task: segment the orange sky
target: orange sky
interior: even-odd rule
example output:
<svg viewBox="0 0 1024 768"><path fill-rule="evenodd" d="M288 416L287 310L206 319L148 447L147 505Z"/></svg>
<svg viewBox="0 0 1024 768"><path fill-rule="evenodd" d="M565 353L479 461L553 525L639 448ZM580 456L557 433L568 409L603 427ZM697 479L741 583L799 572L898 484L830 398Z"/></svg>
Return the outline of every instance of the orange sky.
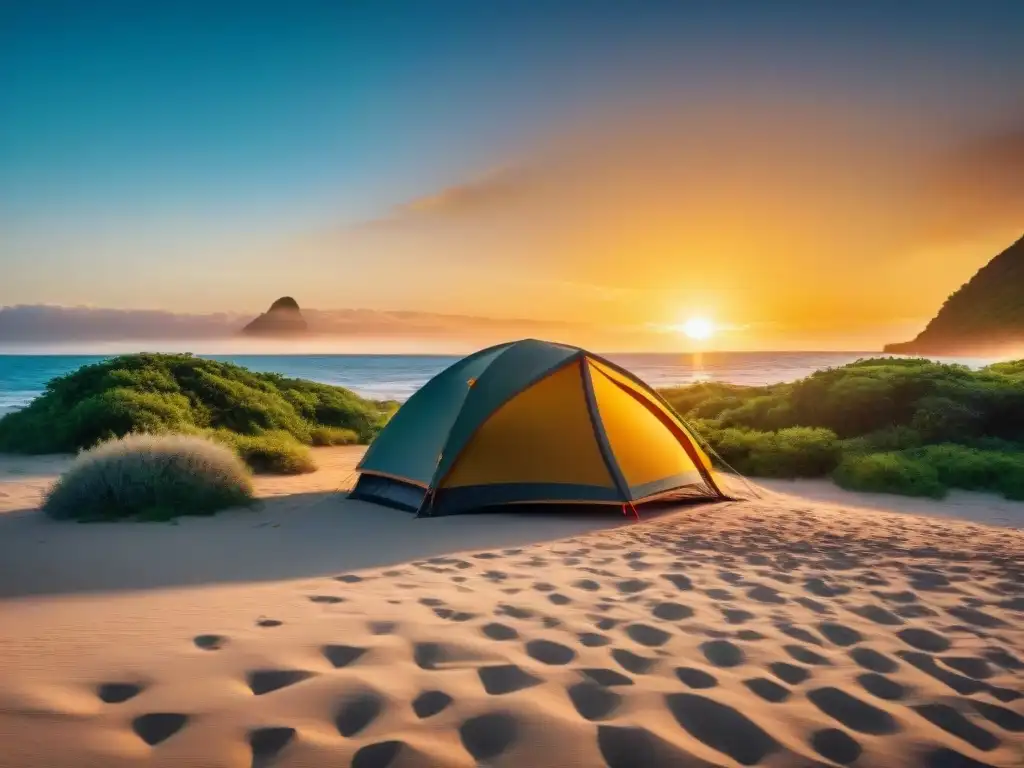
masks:
<svg viewBox="0 0 1024 768"><path fill-rule="evenodd" d="M329 301L372 307L412 306L425 311L573 322L569 340L604 349L676 349L689 347L687 339L665 329L697 314L714 319L722 329L707 345L719 349L872 349L916 335L948 295L1024 230L1024 183L983 137L964 147L929 140L892 117L851 112L821 104L755 104L682 110L567 131L521 157L464 184L424 195L377 221L304 244L300 249L308 263L339 264L347 286L312 288L306 302L320 306Z"/></svg>

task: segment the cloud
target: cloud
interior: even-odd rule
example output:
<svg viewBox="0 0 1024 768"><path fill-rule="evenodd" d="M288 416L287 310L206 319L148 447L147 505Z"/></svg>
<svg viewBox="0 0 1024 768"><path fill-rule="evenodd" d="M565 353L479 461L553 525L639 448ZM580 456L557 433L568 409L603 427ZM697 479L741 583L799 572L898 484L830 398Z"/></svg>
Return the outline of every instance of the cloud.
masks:
<svg viewBox="0 0 1024 768"><path fill-rule="evenodd" d="M185 314L151 310L129 310L41 305L0 306L0 342L71 342L116 341L208 340L232 338L253 317L240 314ZM573 324L535 320L494 318L407 311L386 311L366 309L341 309L331 310L303 309L312 335L330 337L424 337L446 339L480 336L511 337L518 335L571 333L580 329Z"/></svg>
<svg viewBox="0 0 1024 768"><path fill-rule="evenodd" d="M181 314L156 310L125 310L84 307L64 307L48 305L17 305L0 308L0 342L90 341L106 340L210 339L228 336L238 331L249 317L227 314Z"/></svg>

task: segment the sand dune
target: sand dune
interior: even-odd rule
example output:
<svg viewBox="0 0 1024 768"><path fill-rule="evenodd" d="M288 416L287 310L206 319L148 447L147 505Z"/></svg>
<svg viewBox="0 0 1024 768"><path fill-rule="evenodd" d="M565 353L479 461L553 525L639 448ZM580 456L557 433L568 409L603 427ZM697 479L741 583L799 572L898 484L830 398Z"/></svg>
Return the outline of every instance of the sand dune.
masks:
<svg viewBox="0 0 1024 768"><path fill-rule="evenodd" d="M419 521L358 510L370 533L358 535L353 504L326 492L353 453L333 451L333 472L269 482L267 510L166 525L56 526L28 512L9 511L0 524L0 688L0 766L357 766L769 766L1019 766L1024 764L1024 533L1009 528L844 507L775 494L756 500L687 507L641 522L473 516ZM110 535L150 549L146 560L102 544ZM526 545L508 540L525 529L556 541ZM32 492L7 479L0 487L27 503ZM25 532L45 532L42 543L28 544ZM193 559L179 537L187 535L199 554ZM101 547L102 558L71 553ZM208 562L218 547L221 567ZM147 576L149 559L161 576Z"/></svg>

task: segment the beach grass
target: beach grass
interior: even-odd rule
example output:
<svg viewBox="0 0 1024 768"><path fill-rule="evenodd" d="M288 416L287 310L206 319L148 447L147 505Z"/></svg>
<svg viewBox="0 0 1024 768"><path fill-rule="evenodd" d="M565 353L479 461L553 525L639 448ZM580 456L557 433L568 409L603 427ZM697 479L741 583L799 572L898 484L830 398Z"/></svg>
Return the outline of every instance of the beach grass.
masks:
<svg viewBox="0 0 1024 768"><path fill-rule="evenodd" d="M138 434L107 441L80 454L66 472L60 476L47 493L42 508L50 517L63 520L95 521L128 519L167 520L182 515L208 515L229 507L248 505L253 499L253 490L249 472L239 457L225 446L197 436L177 435L146 435Z"/></svg>

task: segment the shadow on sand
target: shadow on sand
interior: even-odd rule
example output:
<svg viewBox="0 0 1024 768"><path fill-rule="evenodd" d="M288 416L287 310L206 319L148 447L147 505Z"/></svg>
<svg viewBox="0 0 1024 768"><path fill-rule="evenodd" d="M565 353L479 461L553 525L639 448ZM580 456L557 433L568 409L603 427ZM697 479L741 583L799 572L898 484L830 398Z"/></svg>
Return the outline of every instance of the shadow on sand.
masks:
<svg viewBox="0 0 1024 768"><path fill-rule="evenodd" d="M405 512L346 498L343 492L321 492L266 498L254 510L232 510L207 518L180 518L172 523L104 523L82 524L52 521L37 510L19 510L0 515L0 598L282 580L327 575L471 549L518 546L631 523L618 510L484 514L418 519Z"/></svg>

